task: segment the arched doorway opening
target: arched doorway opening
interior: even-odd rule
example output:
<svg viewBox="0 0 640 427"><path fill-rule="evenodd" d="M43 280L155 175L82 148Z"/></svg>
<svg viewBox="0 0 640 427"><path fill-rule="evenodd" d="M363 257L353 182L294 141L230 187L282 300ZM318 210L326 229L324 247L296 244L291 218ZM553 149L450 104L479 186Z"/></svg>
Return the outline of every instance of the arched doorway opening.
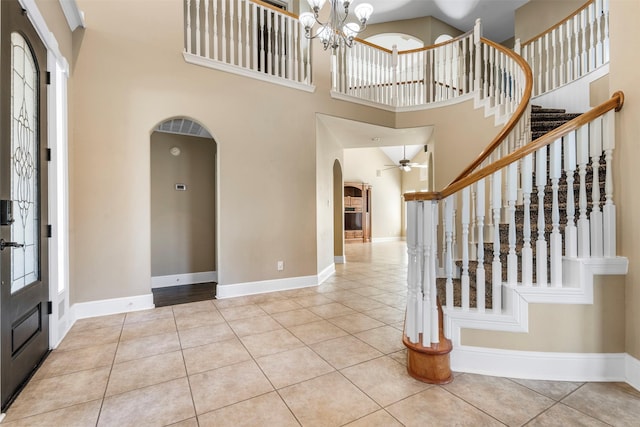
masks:
<svg viewBox="0 0 640 427"><path fill-rule="evenodd" d="M341 163L336 159L333 166L333 221L334 225L333 229L334 243L334 262L340 264L345 263L344 242L344 223L343 204L344 200L343 195L343 177Z"/></svg>
<svg viewBox="0 0 640 427"><path fill-rule="evenodd" d="M211 134L202 126L190 118L172 118L161 123L154 128L150 138L151 204L151 264L152 288L155 306L171 305L214 298L217 279L217 167L217 145Z"/></svg>

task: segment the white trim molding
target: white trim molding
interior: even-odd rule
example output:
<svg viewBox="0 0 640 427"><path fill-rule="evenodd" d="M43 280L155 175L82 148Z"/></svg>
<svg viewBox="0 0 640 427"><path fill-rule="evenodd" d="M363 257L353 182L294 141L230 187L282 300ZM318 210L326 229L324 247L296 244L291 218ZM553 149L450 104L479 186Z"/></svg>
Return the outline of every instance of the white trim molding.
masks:
<svg viewBox="0 0 640 427"><path fill-rule="evenodd" d="M333 263L328 266L320 272L318 274L317 279L317 283L318 285L323 283L336 272L335 265L335 263Z"/></svg>
<svg viewBox="0 0 640 427"><path fill-rule="evenodd" d="M217 282L218 278L217 271L209 271L205 272L186 273L162 276L155 276L151 278L151 288L159 288L195 284L200 283Z"/></svg>
<svg viewBox="0 0 640 427"><path fill-rule="evenodd" d="M59 0L62 9L70 29L72 31L79 27L85 28L84 12L82 12L77 4L76 0Z"/></svg>
<svg viewBox="0 0 640 427"><path fill-rule="evenodd" d="M468 346L454 347L451 356L451 368L455 371L494 376L528 379L563 381L626 381L625 363L630 356L625 353L566 353L523 351L496 349Z"/></svg>
<svg viewBox="0 0 640 427"><path fill-rule="evenodd" d="M305 276L250 282L223 285L218 284L216 288L216 298L220 299L259 294L316 286L318 283L318 276Z"/></svg>
<svg viewBox="0 0 640 427"><path fill-rule="evenodd" d="M187 52L183 52L183 56L186 62L192 64L201 66L250 78L287 87L312 93L315 92L315 85L302 83L274 76L261 72L254 71L246 68L228 64L218 61L193 54Z"/></svg>
<svg viewBox="0 0 640 427"><path fill-rule="evenodd" d="M88 318L113 314L123 313L142 310L155 308L153 301L153 293L135 296L110 299L100 300L74 304L71 308L74 321L78 319Z"/></svg>
<svg viewBox="0 0 640 427"><path fill-rule="evenodd" d="M334 264L344 264L346 263L346 259L345 255L340 255L342 256L334 256Z"/></svg>
<svg viewBox="0 0 640 427"><path fill-rule="evenodd" d="M417 111L427 110L457 104L470 100L474 98L474 94L473 92L443 101L406 107L397 107L379 103L354 96L345 94L334 90L330 91L331 98L384 110L397 113Z"/></svg>
<svg viewBox="0 0 640 427"><path fill-rule="evenodd" d="M626 382L636 389L640 391L640 360L639 360L628 354L626 354L625 365L625 370Z"/></svg>

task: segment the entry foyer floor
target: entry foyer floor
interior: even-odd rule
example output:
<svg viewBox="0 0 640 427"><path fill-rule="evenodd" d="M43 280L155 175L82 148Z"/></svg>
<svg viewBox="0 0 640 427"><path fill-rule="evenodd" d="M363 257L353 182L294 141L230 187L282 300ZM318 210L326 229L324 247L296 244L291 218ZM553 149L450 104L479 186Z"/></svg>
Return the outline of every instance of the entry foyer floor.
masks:
<svg viewBox="0 0 640 427"><path fill-rule="evenodd" d="M439 387L415 381L405 373L405 354L401 340L405 304L406 248L403 242L347 245L347 265L338 265L336 275L319 287L223 300L205 301L77 321L58 349L54 350L11 407L2 426L139 426L143 425L208 426L349 426L552 425L637 425L640 415L640 393L626 384L528 381L456 373L453 383Z"/></svg>

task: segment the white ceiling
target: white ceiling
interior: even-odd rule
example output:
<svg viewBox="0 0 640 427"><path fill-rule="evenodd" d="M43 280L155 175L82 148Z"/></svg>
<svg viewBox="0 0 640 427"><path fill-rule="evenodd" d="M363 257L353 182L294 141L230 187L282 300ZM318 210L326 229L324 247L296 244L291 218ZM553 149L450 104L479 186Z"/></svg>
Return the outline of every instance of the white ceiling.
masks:
<svg viewBox="0 0 640 427"><path fill-rule="evenodd" d="M318 120L334 138L346 149L376 147L381 148L394 164L398 164L399 160L404 158L404 147L406 147L406 158L410 160L428 143L433 132L433 126L427 126L399 129L390 128L331 116L318 114Z"/></svg>
<svg viewBox="0 0 640 427"><path fill-rule="evenodd" d="M357 0L353 3L366 2L371 3L375 10L369 22L376 23L394 21L426 16L432 16L464 32L471 30L477 18L482 19L483 31L483 36L497 42L502 42L514 36L514 18L515 10L530 0Z"/></svg>

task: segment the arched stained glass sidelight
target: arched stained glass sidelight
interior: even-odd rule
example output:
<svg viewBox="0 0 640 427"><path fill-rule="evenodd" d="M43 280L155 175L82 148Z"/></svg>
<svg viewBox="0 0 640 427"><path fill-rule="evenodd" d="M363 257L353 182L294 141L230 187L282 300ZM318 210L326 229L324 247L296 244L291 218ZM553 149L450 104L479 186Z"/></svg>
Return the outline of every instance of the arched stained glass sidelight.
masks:
<svg viewBox="0 0 640 427"><path fill-rule="evenodd" d="M11 197L15 221L11 226L12 241L25 245L12 249L11 290L14 293L39 280L39 222L38 187L39 149L37 141L38 131L38 73L32 52L23 36L14 32L11 36L11 58L12 64L11 89Z"/></svg>

